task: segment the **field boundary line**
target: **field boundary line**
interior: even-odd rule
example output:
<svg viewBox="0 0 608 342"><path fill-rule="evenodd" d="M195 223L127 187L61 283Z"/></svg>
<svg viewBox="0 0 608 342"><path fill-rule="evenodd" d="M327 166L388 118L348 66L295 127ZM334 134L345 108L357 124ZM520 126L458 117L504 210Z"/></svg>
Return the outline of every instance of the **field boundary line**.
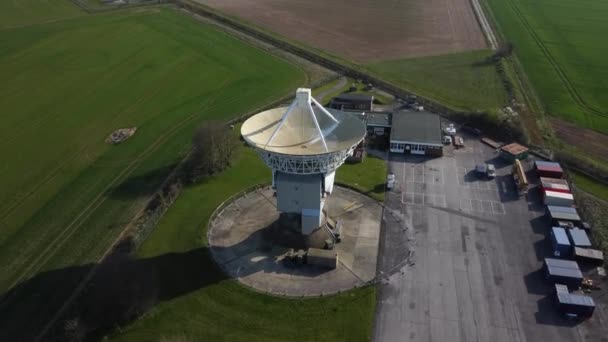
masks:
<svg viewBox="0 0 608 342"><path fill-rule="evenodd" d="M571 97L583 110L587 110L589 114L594 114L608 119L608 113L595 108L588 104L572 83L568 75L543 42L525 16L521 11L518 5L512 0L507 0L510 6L523 25L525 29L530 35L534 41L555 71L558 77L562 82Z"/></svg>
<svg viewBox="0 0 608 342"><path fill-rule="evenodd" d="M142 209L134 215L127 225L126 224L116 239L110 245L102 255L98 258L96 263L79 284L53 317L49 321L37 336L34 341L40 341L59 318L77 297L87 284L103 261L109 254L137 220L146 207L145 204ZM159 145L190 121L196 117L198 113L194 112L176 125L172 129L165 133L147 150L138 157L134 162L140 162L149 154L155 151ZM173 174L179 170L178 166L185 162L186 158L183 158L180 162L160 185L158 189L143 202L147 204L165 184L164 184ZM216 92L212 98L202 105L208 108L213 105L230 79L226 79ZM103 195L106 191L102 191L98 197ZM109 189L110 184L106 189Z"/></svg>
<svg viewBox="0 0 608 342"><path fill-rule="evenodd" d="M493 50L497 50L499 45L498 41L493 31L492 27L489 23L487 19L484 11L478 0L470 0L472 6L479 25L481 28L491 49Z"/></svg>
<svg viewBox="0 0 608 342"><path fill-rule="evenodd" d="M104 194L112 187L131 173L143 160L157 149L165 140L197 116L197 111L190 115L179 122L175 126L169 130L164 132L156 141L145 150L134 160L100 192L78 216L64 229L59 234L39 255L30 266L25 269L17 279L8 288L12 288L27 275L27 274L49 250L54 245L59 241L59 240L67 231L72 230L66 239L70 237L75 231L70 228L81 226L76 224L85 214L83 222L91 215L93 211L105 201ZM231 80L227 78L224 82L208 101L201 105L209 108L216 101L225 85Z"/></svg>
<svg viewBox="0 0 608 342"><path fill-rule="evenodd" d="M144 207L134 214L132 218L105 251L97 260L97 262L79 283L68 298L48 322L33 341L41 341L57 321L77 298L84 289L106 257L113 251L115 247L125 236L131 229L141 216L141 213L146 210L147 205L152 198L167 185L166 182L172 178L180 170L180 166L188 159L188 153L175 167L172 171L159 186L157 190L144 201ZM226 79L218 91L214 93L212 98L202 105L206 108L212 107L222 92L222 90L230 80ZM243 119L250 115L246 114L245 115L236 117L228 121L229 124ZM273 106L287 98L291 98L292 94L271 102ZM262 105L250 111L254 113L268 107L268 105ZM185 121L191 120L193 116L196 117L196 112L184 120ZM187 122L182 122L182 125Z"/></svg>

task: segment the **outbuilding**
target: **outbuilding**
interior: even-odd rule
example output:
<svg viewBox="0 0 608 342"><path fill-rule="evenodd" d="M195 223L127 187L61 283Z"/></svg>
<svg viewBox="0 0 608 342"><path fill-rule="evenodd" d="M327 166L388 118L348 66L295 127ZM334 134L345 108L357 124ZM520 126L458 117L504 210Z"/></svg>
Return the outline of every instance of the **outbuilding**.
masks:
<svg viewBox="0 0 608 342"><path fill-rule="evenodd" d="M340 95L333 98L330 103L329 107L334 109L352 111L363 111L368 112L373 110L373 106L374 96L372 95L356 93L344 93Z"/></svg>
<svg viewBox="0 0 608 342"><path fill-rule="evenodd" d="M555 283L559 283L567 285L570 288L578 289L582 283L583 276L578 265L575 261L565 260L561 259L545 258L544 267L546 273L547 279Z"/></svg>
<svg viewBox="0 0 608 342"><path fill-rule="evenodd" d="M542 190L543 203L548 206L561 206L566 207L574 205L574 199L572 194L563 192L559 192L548 190Z"/></svg>
<svg viewBox="0 0 608 342"><path fill-rule="evenodd" d="M569 237L571 242L573 246L578 247L587 248L592 246L590 241L585 231L581 229L569 229L568 232Z"/></svg>
<svg viewBox="0 0 608 342"><path fill-rule="evenodd" d="M554 256L559 257L566 257L571 254L572 247L567 234L564 228L558 227L553 227L551 233L551 239L553 250Z"/></svg>
<svg viewBox="0 0 608 342"><path fill-rule="evenodd" d="M438 115L426 112L419 112L401 111L393 114L390 142L390 152L397 153L407 153L420 155L439 156L443 155L443 149L441 129L441 121Z"/></svg>
<svg viewBox="0 0 608 342"><path fill-rule="evenodd" d="M541 189L546 190L558 192L570 193L570 188L567 181L564 179L553 178L541 177L540 180L541 185Z"/></svg>
<svg viewBox="0 0 608 342"><path fill-rule="evenodd" d="M562 225L563 223L567 223L573 227L577 227L581 225L581 219L577 212L575 208L570 207L550 206L552 205L546 207L547 214L552 224L557 225ZM568 210L573 209L573 212Z"/></svg>
<svg viewBox="0 0 608 342"><path fill-rule="evenodd" d="M592 316L595 308L595 304L593 300L590 296L580 294L570 293L566 285L556 284L555 286L558 309L565 314L583 317L588 317Z"/></svg>
<svg viewBox="0 0 608 342"><path fill-rule="evenodd" d="M511 143L500 148L501 156L504 159L508 161L513 162L516 160L525 160L528 156L528 148L519 144L515 143Z"/></svg>
<svg viewBox="0 0 608 342"><path fill-rule="evenodd" d="M563 170L559 163L543 161L535 161L535 167L540 177L557 178L563 178Z"/></svg>

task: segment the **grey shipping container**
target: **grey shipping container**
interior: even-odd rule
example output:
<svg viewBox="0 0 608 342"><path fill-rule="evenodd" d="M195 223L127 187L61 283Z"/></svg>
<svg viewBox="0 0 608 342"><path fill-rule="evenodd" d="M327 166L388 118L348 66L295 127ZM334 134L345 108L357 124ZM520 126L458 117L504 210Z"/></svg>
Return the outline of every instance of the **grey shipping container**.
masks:
<svg viewBox="0 0 608 342"><path fill-rule="evenodd" d="M576 208L572 207L554 206L547 206L548 211L551 212L563 212L567 213L578 214Z"/></svg>
<svg viewBox="0 0 608 342"><path fill-rule="evenodd" d="M604 256L602 251L597 250L588 248L574 247L574 255L577 259L581 259L594 262L603 263L604 259Z"/></svg>
<svg viewBox="0 0 608 342"><path fill-rule="evenodd" d="M583 280L583 276L578 265L575 261L565 260L561 259L545 258L545 262L544 266L547 279L555 283L559 283L567 285L570 288L579 288Z"/></svg>
<svg viewBox="0 0 608 342"><path fill-rule="evenodd" d="M575 315L584 318L591 317L593 314L595 308L595 304L592 298L588 296L577 294L570 293L560 286L561 285L556 284L556 296L558 305L558 309L564 314Z"/></svg>
<svg viewBox="0 0 608 342"><path fill-rule="evenodd" d="M557 257L568 257L571 253L572 247L568 237L565 229L560 227L553 227L551 233L551 239L553 250L553 254Z"/></svg>
<svg viewBox="0 0 608 342"><path fill-rule="evenodd" d="M571 193L566 193L553 191L545 190L543 192L543 203L548 206L572 206L574 203L574 199Z"/></svg>
<svg viewBox="0 0 608 342"><path fill-rule="evenodd" d="M570 238L570 241L574 247L590 247L592 246L587 234L584 230L580 229L568 229L568 234Z"/></svg>

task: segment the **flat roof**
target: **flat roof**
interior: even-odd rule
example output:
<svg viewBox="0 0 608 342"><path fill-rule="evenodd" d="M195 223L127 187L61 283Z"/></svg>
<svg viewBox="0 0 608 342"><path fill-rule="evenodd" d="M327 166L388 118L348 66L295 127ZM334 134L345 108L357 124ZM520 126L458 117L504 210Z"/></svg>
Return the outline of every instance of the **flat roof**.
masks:
<svg viewBox="0 0 608 342"><path fill-rule="evenodd" d="M549 274L553 276L558 276L570 278L580 279L584 278L577 263L573 261L558 259L549 258L545 258L545 264L547 268Z"/></svg>
<svg viewBox="0 0 608 342"><path fill-rule="evenodd" d="M354 101L352 100L359 101L365 101L369 102L373 101L373 95L357 93L343 93L333 98L333 100L350 101Z"/></svg>
<svg viewBox="0 0 608 342"><path fill-rule="evenodd" d="M552 219L557 220L579 221L581 220L580 216L576 213L572 213L555 211L550 211L550 215Z"/></svg>
<svg viewBox="0 0 608 342"><path fill-rule="evenodd" d="M556 206L549 205L547 208L550 212L561 212L568 213L577 214L577 212L576 208L572 207Z"/></svg>
<svg viewBox="0 0 608 342"><path fill-rule="evenodd" d="M501 150L510 154L514 155L518 155L520 154L528 151L528 148L522 145L516 143L512 143L501 147Z"/></svg>
<svg viewBox="0 0 608 342"><path fill-rule="evenodd" d="M602 251L588 248L575 247L574 249L574 253L576 256L590 258L604 261L604 256Z"/></svg>
<svg viewBox="0 0 608 342"><path fill-rule="evenodd" d="M441 132L441 124L440 117L436 114L425 112L400 111L393 114L392 120L391 141L398 141L414 143L427 144L442 145Z"/></svg>
<svg viewBox="0 0 608 342"><path fill-rule="evenodd" d="M546 184L544 183L551 184L559 184L568 185L568 184L567 180L558 178L540 177L540 180L542 184Z"/></svg>
<svg viewBox="0 0 608 342"><path fill-rule="evenodd" d="M553 191L545 189L544 191L544 195L547 197L551 197L558 198L574 200L572 193Z"/></svg>
<svg viewBox="0 0 608 342"><path fill-rule="evenodd" d="M537 169L542 171L559 172L563 172L563 171L559 163L554 162L540 161L535 161L535 165Z"/></svg>
<svg viewBox="0 0 608 342"><path fill-rule="evenodd" d="M591 247L591 243L585 231L580 229L569 229L568 232L574 246L583 247Z"/></svg>
<svg viewBox="0 0 608 342"><path fill-rule="evenodd" d="M381 112L366 112L365 114L366 122L368 126L391 127L392 120L391 119L391 113Z"/></svg>
<svg viewBox="0 0 608 342"><path fill-rule="evenodd" d="M552 227L552 232L556 242L561 245L570 245L570 242L566 233L565 229L560 227Z"/></svg>
<svg viewBox="0 0 608 342"><path fill-rule="evenodd" d="M595 307L595 304L592 298L589 296L575 294L560 292L558 292L557 295L559 303L590 307Z"/></svg>

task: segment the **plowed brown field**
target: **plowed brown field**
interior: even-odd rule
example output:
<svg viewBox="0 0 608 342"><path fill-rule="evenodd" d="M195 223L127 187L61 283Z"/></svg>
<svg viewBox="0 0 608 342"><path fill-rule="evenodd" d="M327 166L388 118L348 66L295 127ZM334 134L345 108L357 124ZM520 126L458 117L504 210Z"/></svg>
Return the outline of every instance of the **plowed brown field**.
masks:
<svg viewBox="0 0 608 342"><path fill-rule="evenodd" d="M483 48L487 45L469 0L330 0L195 0L206 5L289 38L360 63L370 63L384 60L442 54Z"/></svg>
<svg viewBox="0 0 608 342"><path fill-rule="evenodd" d="M557 137L564 142L572 145L580 150L585 152L592 156L594 156L604 160L608 160L608 135L603 134L592 130L579 127L574 124L561 120L555 119L552 122L556 137Z"/></svg>

